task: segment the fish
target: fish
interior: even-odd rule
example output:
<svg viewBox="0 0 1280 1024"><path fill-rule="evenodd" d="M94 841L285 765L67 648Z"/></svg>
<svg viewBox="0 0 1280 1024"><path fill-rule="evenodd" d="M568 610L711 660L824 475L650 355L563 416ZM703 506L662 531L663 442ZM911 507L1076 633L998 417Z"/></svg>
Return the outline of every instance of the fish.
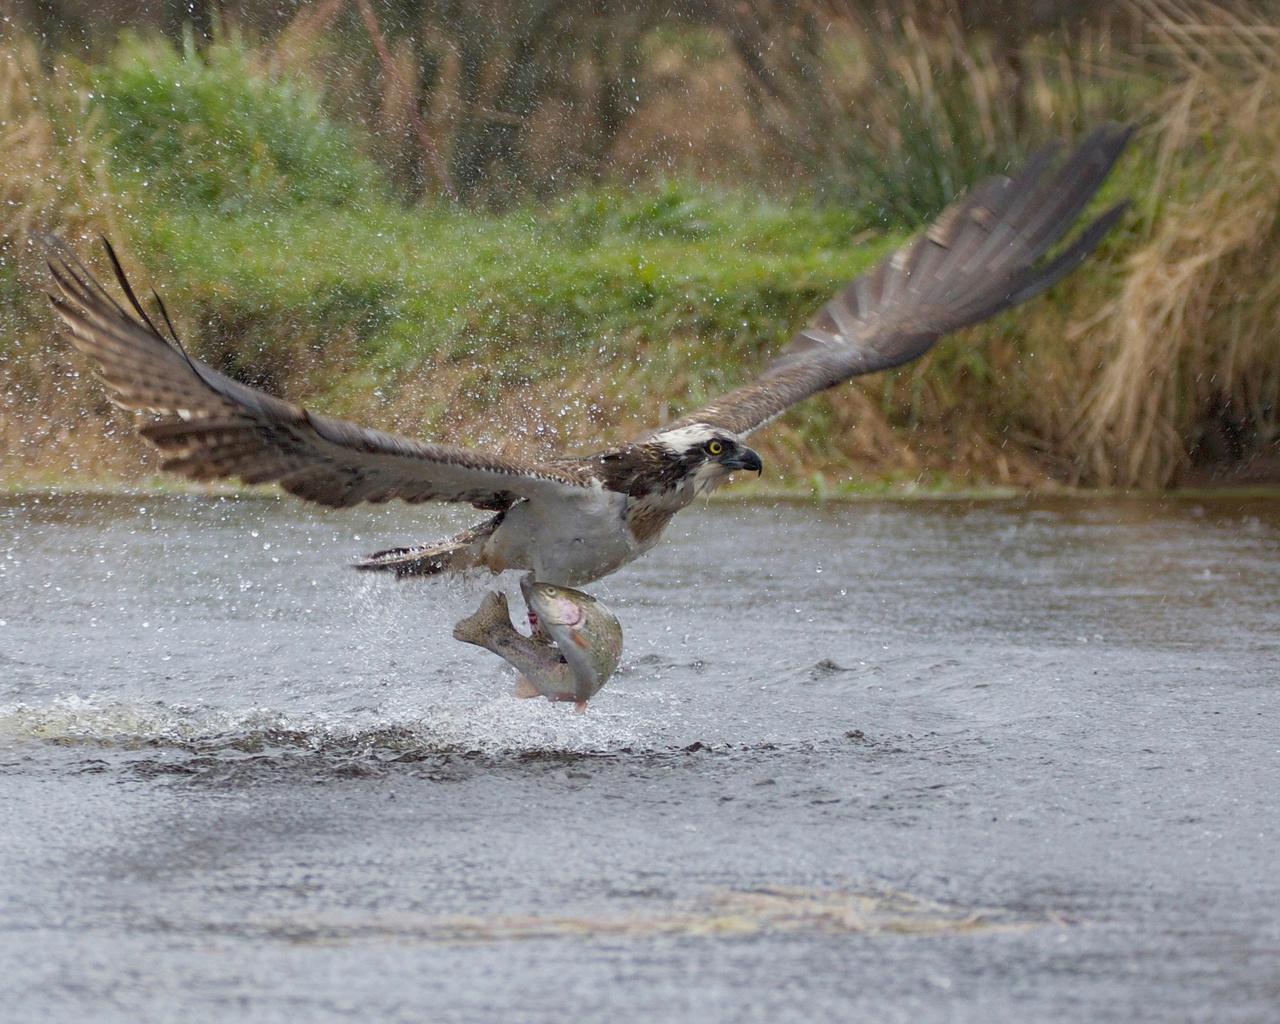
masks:
<svg viewBox="0 0 1280 1024"><path fill-rule="evenodd" d="M513 694L518 697L544 696L551 701L573 701L578 712L585 711L587 701L600 690L616 670L622 651L622 629L619 621L606 606L584 592L525 579L520 585L536 631L527 637L512 627L506 594L490 591L474 614L454 625L454 638L486 649L502 657L521 673Z"/></svg>

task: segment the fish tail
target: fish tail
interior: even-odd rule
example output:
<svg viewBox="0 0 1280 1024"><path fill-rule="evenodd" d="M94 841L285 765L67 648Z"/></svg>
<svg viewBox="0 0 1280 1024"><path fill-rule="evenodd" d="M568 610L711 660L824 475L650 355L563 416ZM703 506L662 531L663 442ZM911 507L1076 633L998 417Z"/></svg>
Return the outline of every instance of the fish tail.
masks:
<svg viewBox="0 0 1280 1024"><path fill-rule="evenodd" d="M494 633L502 629L511 630L510 615L506 595L500 592L488 592L475 613L457 623L454 628L453 635L455 639L489 649L489 642Z"/></svg>

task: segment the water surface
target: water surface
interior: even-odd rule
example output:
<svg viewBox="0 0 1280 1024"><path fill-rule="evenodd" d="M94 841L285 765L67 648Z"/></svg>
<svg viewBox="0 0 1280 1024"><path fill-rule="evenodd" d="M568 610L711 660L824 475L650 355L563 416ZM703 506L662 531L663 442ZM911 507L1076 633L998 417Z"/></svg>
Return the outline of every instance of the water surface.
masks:
<svg viewBox="0 0 1280 1024"><path fill-rule="evenodd" d="M401 583L345 567L359 554L461 528L470 515L401 507L318 514L291 500L16 495L0 501L0 983L6 1021L481 1020L1272 1021L1280 1018L1280 646L1280 503L1262 499L714 505L685 513L651 556L591 588L621 616L627 633L623 665L587 712L509 696L512 674L494 656L451 640L450 625L475 607L488 580Z"/></svg>

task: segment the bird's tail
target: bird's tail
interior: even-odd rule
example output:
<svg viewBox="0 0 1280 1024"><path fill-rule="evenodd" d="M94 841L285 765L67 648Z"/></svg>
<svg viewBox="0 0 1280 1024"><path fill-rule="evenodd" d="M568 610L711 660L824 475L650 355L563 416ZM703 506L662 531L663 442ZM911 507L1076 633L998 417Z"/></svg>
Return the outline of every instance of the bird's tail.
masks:
<svg viewBox="0 0 1280 1024"><path fill-rule="evenodd" d="M377 570L394 572L398 577L458 573L480 566L483 547L503 518L499 515L450 539L422 545L389 549L371 554L354 565L356 569L370 571Z"/></svg>

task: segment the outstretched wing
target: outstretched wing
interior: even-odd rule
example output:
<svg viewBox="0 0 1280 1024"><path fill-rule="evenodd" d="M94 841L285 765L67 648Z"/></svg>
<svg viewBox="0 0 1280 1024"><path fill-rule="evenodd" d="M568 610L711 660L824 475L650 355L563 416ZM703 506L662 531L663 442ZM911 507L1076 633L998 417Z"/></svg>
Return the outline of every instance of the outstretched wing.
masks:
<svg viewBox="0 0 1280 1024"><path fill-rule="evenodd" d="M798 333L756 380L663 428L664 432L702 423L743 437L768 424L801 400L853 377L897 366L925 354L943 334L974 324L1041 293L1077 266L1120 218L1128 203L1110 208L1049 260L1043 258L1063 237L1100 186L1132 134L1133 127L1111 123L1091 133L1056 170L1051 171L1057 148L1050 146L1033 155L1015 178L999 177L983 181L950 207L924 232L856 279L823 307L808 327Z"/></svg>
<svg viewBox="0 0 1280 1024"><path fill-rule="evenodd" d="M68 327L72 344L97 362L100 375L121 407L150 410L164 417L139 431L168 457L162 467L195 480L237 477L250 484L274 481L291 494L335 508L387 500L465 502L485 509L504 510L519 498L590 487L588 475L572 465L524 463L456 447L431 444L370 430L345 421L323 417L224 376L167 341L137 301L109 244L106 248L132 313L122 307L75 257L54 239L45 239L49 265L60 294L49 297Z"/></svg>

